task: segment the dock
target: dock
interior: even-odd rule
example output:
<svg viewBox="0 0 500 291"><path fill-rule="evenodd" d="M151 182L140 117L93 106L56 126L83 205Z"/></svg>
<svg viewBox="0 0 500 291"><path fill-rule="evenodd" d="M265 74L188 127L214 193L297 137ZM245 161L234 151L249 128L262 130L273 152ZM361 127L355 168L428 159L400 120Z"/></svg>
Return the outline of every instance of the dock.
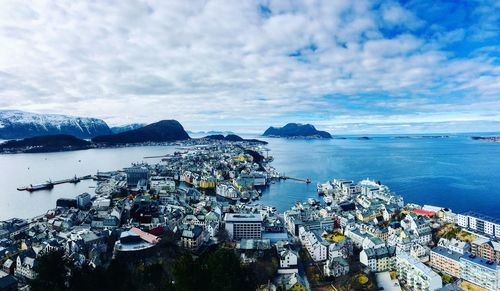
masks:
<svg viewBox="0 0 500 291"><path fill-rule="evenodd" d="M280 176L280 179L285 180L291 180L307 183L307 184L311 183L311 179L309 178L304 178L306 179L293 177L287 176Z"/></svg>
<svg viewBox="0 0 500 291"><path fill-rule="evenodd" d="M82 180L85 180L92 179L92 177L91 175L87 175L79 177L76 176L76 174L73 178L63 179L62 180L50 181L50 180L45 183L45 184L53 186L56 185L68 183L72 183L74 184L78 183ZM20 191L30 191L30 188L32 184L31 185L22 187L18 187L17 190ZM40 190L45 189L49 189L53 187L48 187L46 188L40 188Z"/></svg>

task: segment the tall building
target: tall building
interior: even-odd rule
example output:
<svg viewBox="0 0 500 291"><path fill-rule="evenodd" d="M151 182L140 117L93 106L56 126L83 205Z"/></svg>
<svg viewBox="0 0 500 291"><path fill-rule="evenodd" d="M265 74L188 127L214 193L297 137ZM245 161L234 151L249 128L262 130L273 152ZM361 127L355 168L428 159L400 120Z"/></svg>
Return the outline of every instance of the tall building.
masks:
<svg viewBox="0 0 500 291"><path fill-rule="evenodd" d="M129 188L133 188L137 187L140 181L143 180L147 181L149 178L149 170L145 167L139 166L135 166L137 167L132 167L126 168L124 169L126 174L127 174L127 185Z"/></svg>
<svg viewBox="0 0 500 291"><path fill-rule="evenodd" d="M263 220L261 214L230 213L226 213L225 216L225 228L230 238L235 240L246 239L261 239L262 235L262 222Z"/></svg>
<svg viewBox="0 0 500 291"><path fill-rule="evenodd" d="M458 214L457 217L457 224L463 228L467 228L479 233L494 237L500 238L500 220L490 217L472 212L466 212L468 213Z"/></svg>
<svg viewBox="0 0 500 291"><path fill-rule="evenodd" d="M430 268L426 266L421 262L415 258L404 252L402 252L396 255L396 270L398 274L399 279L404 285L413 290L417 290L428 291L434 290L442 288L442 280L440 276Z"/></svg>
<svg viewBox="0 0 500 291"><path fill-rule="evenodd" d="M90 207L91 205L91 197L89 193L83 193L76 196L77 207L80 209L86 209Z"/></svg>
<svg viewBox="0 0 500 291"><path fill-rule="evenodd" d="M489 290L500 290L500 265L471 254L472 255L468 255L462 256L460 260L461 264L461 277L462 279L473 283Z"/></svg>

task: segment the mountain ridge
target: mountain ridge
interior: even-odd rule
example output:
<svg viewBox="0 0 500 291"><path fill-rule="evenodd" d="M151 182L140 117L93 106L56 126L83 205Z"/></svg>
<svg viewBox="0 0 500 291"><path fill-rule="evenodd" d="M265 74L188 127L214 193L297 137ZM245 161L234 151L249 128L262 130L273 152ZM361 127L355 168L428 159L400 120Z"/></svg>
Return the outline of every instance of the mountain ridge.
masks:
<svg viewBox="0 0 500 291"><path fill-rule="evenodd" d="M47 135L65 134L74 136L80 138L88 139L99 135L103 135L111 133L109 126L102 120L97 118L72 116L56 114L41 114L17 110L0 110L0 139L19 139Z"/></svg>
<svg viewBox="0 0 500 291"><path fill-rule="evenodd" d="M115 145L119 144L151 142L166 142L184 140L190 139L190 137L179 122L175 120L163 120L156 122L137 129L130 130L115 134L99 136L92 138L93 143L99 143Z"/></svg>

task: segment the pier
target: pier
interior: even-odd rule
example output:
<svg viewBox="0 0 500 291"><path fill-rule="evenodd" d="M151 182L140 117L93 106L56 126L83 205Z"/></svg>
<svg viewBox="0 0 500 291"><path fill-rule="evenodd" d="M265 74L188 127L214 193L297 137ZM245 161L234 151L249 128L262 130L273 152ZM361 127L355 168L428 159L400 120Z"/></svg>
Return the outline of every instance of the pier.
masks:
<svg viewBox="0 0 500 291"><path fill-rule="evenodd" d="M285 180L291 180L307 183L307 184L311 183L311 179L307 178L306 179L293 177L287 176L280 176L280 179Z"/></svg>
<svg viewBox="0 0 500 291"><path fill-rule="evenodd" d="M81 180L85 180L92 179L92 175L81 176L83 177L77 177L76 174L73 178L63 179L62 180L50 181L50 180L45 183L39 184L44 186L39 188L34 188L33 185L35 184L30 184L29 186L19 187L16 189L19 191L31 191L48 189L52 189L54 185L64 184L67 183L71 183L75 184L80 182Z"/></svg>

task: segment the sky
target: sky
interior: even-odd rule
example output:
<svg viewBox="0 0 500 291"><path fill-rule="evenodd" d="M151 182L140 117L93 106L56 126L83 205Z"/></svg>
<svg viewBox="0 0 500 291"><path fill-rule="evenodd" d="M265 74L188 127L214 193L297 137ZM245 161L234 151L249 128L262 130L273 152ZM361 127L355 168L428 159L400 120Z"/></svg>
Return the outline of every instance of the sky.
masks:
<svg viewBox="0 0 500 291"><path fill-rule="evenodd" d="M367 133L500 131L500 1L448 0L371 1L359 0L311 1L233 1L199 0L139 1L131 0L109 1L20 1L1 0L0 5L0 109L14 109L42 113L54 113L102 118L110 125L153 122L164 119L177 119L189 130L230 130L240 132L261 132L269 126L280 126L289 122L312 123L318 128L335 133Z"/></svg>

